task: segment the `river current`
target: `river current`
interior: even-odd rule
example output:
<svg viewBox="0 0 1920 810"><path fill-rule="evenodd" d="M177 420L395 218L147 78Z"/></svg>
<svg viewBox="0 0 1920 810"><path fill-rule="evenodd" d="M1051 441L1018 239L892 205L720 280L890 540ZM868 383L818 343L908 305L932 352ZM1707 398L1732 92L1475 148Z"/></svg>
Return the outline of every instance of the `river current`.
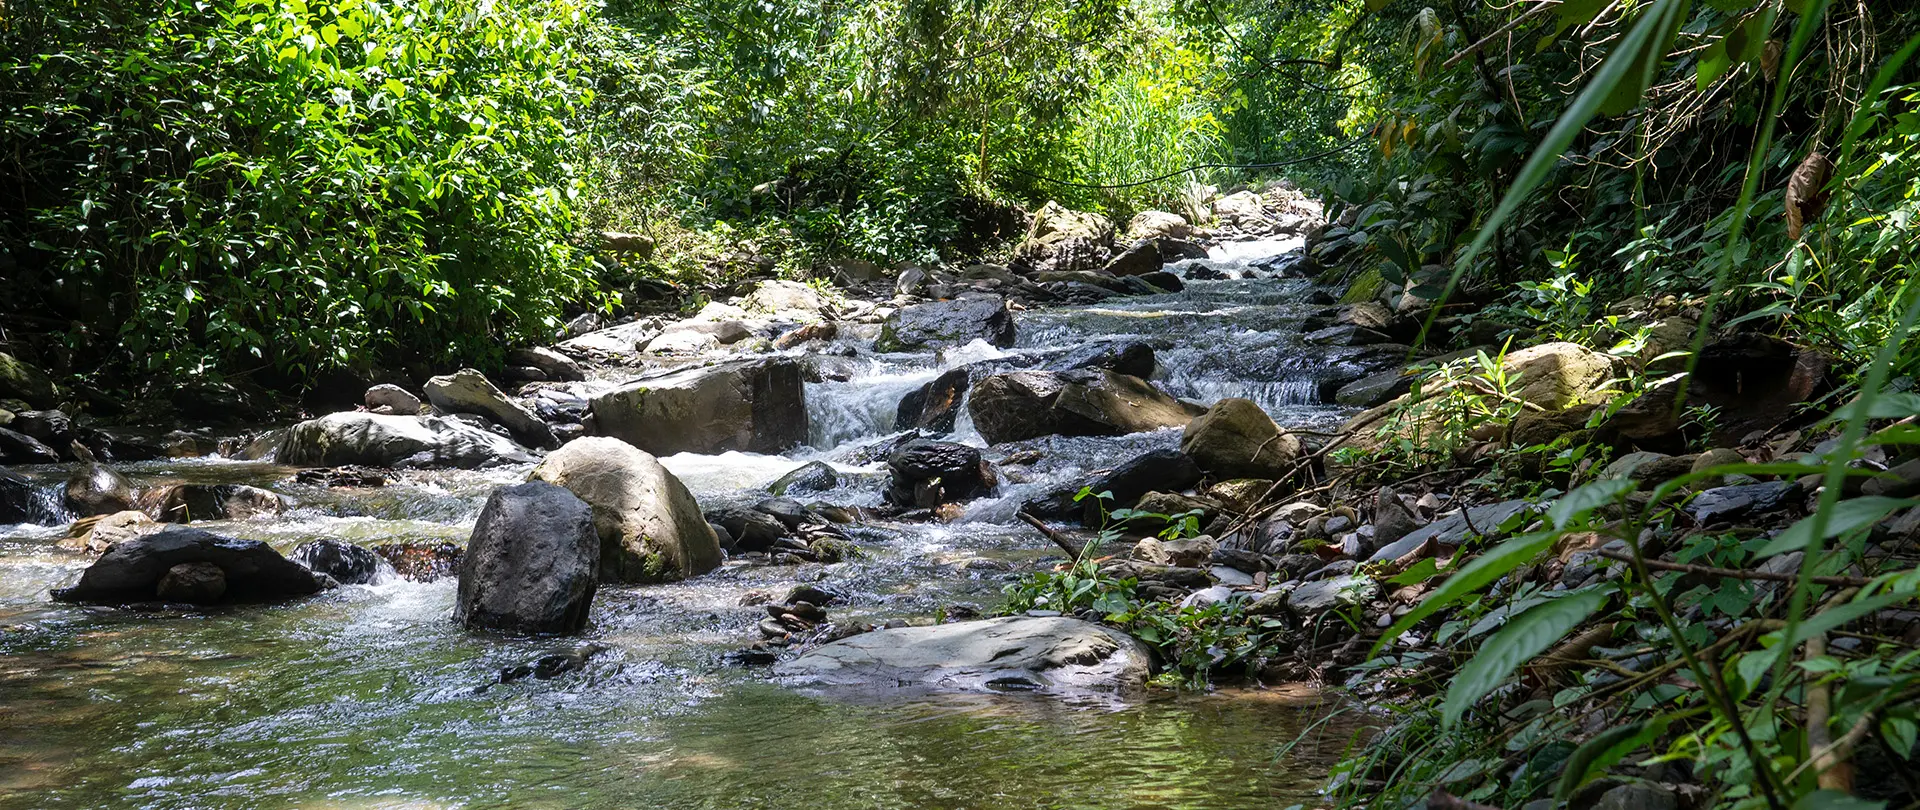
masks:
<svg viewBox="0 0 1920 810"><path fill-rule="evenodd" d="M727 666L723 655L753 642L764 609L742 605L755 590L779 596L798 583L825 582L849 595L832 618L872 622L931 616L958 604L992 612L1009 580L1045 564L1055 550L1012 517L1018 504L1153 448L1178 445L1178 430L1112 438L1050 438L993 448L988 458L1035 449L1040 459L953 524L873 524L853 529L864 554L837 565L728 565L690 581L666 586L600 588L587 637L610 647L580 671L551 680L494 684L501 668L540 657L554 642L472 637L451 623L454 580L351 586L298 602L196 613L157 613L51 604L47 590L70 583L88 561L54 546L62 525L0 526L0 809L81 808L1275 808L1306 802L1352 738L1348 725L1314 723L1334 710L1335 700L1300 687L1244 688L1087 705L1024 695L821 696L774 684L764 669ZM1017 346L1002 350L978 344L937 354L860 355L844 364L847 380L808 384L812 444L782 456L683 454L662 459L706 505L765 497L767 484L809 460L828 460L843 472L844 485L818 499L845 506L878 503L885 468L859 462L858 448L889 437L899 397L951 366L993 360L1024 366L1091 339L1128 336L1154 345L1163 387L1201 402L1249 396L1286 425L1325 427L1344 413L1320 402L1333 359L1299 340L1299 324L1313 309L1304 280L1192 281L1183 293L1019 313ZM294 482L292 468L207 457L120 465L138 486L177 481L249 483L282 493L295 506L275 517L194 525L290 550L306 540L464 542L490 489L525 479L526 470L399 472L385 488L331 488ZM1202 264L1229 271L1292 246L1259 242ZM66 468L17 468L52 492ZM963 416L956 438L982 444Z"/></svg>

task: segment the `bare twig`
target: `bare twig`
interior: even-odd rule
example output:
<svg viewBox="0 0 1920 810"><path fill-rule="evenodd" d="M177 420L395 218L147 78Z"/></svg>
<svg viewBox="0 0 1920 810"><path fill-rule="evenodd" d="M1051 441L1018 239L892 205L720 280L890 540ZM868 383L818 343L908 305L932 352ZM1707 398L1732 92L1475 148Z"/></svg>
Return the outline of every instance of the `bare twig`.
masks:
<svg viewBox="0 0 1920 810"><path fill-rule="evenodd" d="M1543 0L1521 15L1450 57L1441 66L1442 71L1448 69L1494 40L1512 31L1526 21L1546 10L1560 5L1559 0Z"/></svg>
<svg viewBox="0 0 1920 810"><path fill-rule="evenodd" d="M1086 547L1068 538L1062 533L1048 526L1038 519L1024 512L1016 512L1019 518L1034 528L1047 539L1061 548L1069 555L1077 559L1082 555Z"/></svg>

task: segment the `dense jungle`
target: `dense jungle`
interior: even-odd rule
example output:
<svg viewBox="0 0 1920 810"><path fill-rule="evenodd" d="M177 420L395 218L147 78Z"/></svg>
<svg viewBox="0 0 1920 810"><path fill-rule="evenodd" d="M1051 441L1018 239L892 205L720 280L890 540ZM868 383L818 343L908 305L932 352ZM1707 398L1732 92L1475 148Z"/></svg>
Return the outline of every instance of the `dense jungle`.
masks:
<svg viewBox="0 0 1920 810"><path fill-rule="evenodd" d="M0 0L0 808L1369 808L1373 810L1915 810L1920 791L1920 285L1920 6L1891 0Z"/></svg>

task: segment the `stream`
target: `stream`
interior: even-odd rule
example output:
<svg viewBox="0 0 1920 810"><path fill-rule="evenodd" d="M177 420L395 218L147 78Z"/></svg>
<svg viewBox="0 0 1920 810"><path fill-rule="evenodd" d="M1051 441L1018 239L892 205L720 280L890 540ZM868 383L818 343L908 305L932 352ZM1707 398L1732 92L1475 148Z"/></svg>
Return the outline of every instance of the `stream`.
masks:
<svg viewBox="0 0 1920 810"><path fill-rule="evenodd" d="M953 523L882 523L851 528L864 555L832 566L729 563L687 583L600 588L587 636L611 649L560 679L493 684L500 669L539 657L555 642L472 637L451 622L455 580L351 586L290 603L184 614L52 604L47 590L69 584L89 561L54 545L65 526L0 524L0 810L55 808L1275 808L1309 802L1352 736L1349 724L1314 724L1338 708L1337 698L1294 687L1156 695L1126 704L1082 704L1022 695L924 695L863 699L811 694L772 682L765 669L728 666L723 657L755 640L764 609L741 604L755 590L779 596L798 583L825 582L849 596L833 619L872 622L931 616L955 604L993 612L1008 581L1057 559L1057 550L1012 517L1019 504L1153 448L1178 446L1178 429L1113 438L1053 437L994 447L989 458L1036 449L1040 458ZM1347 412L1322 403L1322 383L1337 361L1300 341L1299 322L1314 310L1306 280L1192 280L1184 292L1019 313L1019 340L1010 350L976 344L937 354L865 354L845 361L846 380L808 384L812 443L783 456L682 454L661 459L706 506L763 498L767 484L808 461L827 460L845 473L841 487L818 498L841 506L879 503L885 466L859 463L859 448L888 438L899 397L955 365L993 360L1024 366L1093 338L1126 337L1151 343L1162 367L1156 381L1175 394L1207 403L1235 395L1256 400L1284 426L1329 427ZM490 489L523 480L528 468L397 472L384 488L332 488L295 482L292 468L213 457L116 465L139 486L178 481L254 484L285 495L295 506L276 517L194 524L218 533L266 541L283 552L316 537L363 543L465 541ZM1231 271L1298 242L1243 243L1198 264ZM17 467L51 493L67 467ZM963 415L955 440L984 444ZM1281 760L1280 749L1306 731L1308 737Z"/></svg>

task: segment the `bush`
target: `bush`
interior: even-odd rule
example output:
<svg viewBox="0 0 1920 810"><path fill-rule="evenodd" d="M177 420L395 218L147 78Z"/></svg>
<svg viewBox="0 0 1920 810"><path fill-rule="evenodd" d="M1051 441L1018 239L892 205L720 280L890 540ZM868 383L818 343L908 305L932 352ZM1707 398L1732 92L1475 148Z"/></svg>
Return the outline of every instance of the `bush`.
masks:
<svg viewBox="0 0 1920 810"><path fill-rule="evenodd" d="M0 242L30 298L14 305L57 317L78 368L113 366L143 376L271 370L292 376L415 359L488 364L511 342L552 334L562 303L586 290L588 262L569 239L576 227L579 180L568 118L592 97L573 43L592 20L589 7L572 0L401 0L385 3L242 0L72 0L19 5L0 32L0 133L14 153L0 172L0 185L27 190L0 203Z"/></svg>

